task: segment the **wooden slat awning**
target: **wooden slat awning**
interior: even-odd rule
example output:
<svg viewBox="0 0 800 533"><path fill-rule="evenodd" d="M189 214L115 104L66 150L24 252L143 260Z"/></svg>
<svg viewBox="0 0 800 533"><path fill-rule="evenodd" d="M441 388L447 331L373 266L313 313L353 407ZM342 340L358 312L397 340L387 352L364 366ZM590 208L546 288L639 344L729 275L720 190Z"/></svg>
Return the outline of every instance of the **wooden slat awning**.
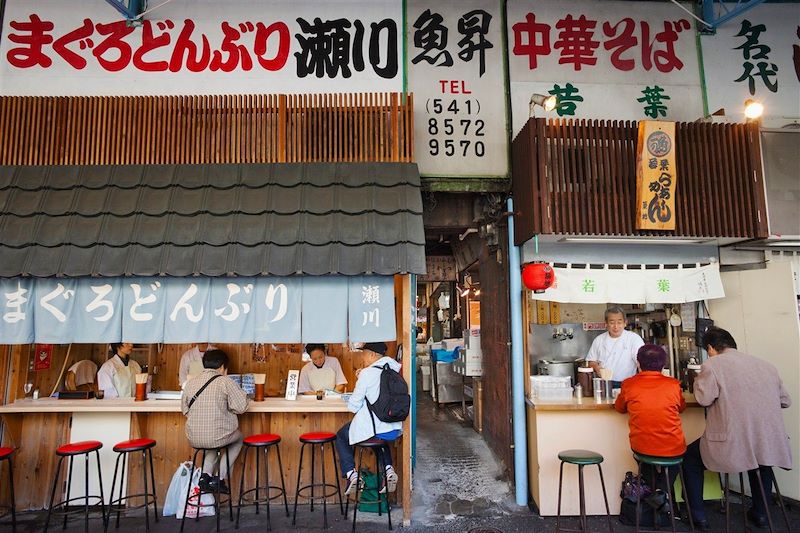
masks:
<svg viewBox="0 0 800 533"><path fill-rule="evenodd" d="M636 230L636 185L637 123L630 121L531 119L513 141L513 191L518 217L515 229L515 242L519 245L538 234L701 237L714 238L764 238L768 235L758 124L676 123L677 180L676 197L676 230L667 232Z"/></svg>

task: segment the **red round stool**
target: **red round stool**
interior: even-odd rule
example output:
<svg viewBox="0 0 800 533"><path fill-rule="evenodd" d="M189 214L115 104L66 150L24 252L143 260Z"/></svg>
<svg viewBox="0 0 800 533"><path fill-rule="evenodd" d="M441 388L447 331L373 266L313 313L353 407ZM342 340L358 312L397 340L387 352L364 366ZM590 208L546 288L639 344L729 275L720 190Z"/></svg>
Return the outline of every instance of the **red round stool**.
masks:
<svg viewBox="0 0 800 533"><path fill-rule="evenodd" d="M0 461L8 461L8 476L10 491L11 502L9 511L2 515L4 517L11 513L12 521L12 531L15 532L16 530L15 501L13 478L13 469L11 457L13 453L13 449L8 447L0 447Z"/></svg>
<svg viewBox="0 0 800 533"><path fill-rule="evenodd" d="M296 520L297 502L303 491L310 489L311 496L304 496L310 500L310 511L314 511L314 487L322 487L322 495L324 523L324 527L328 528L327 515L327 498L337 494L341 513L344 515L344 510L338 476L334 474L335 484L327 483L325 477L325 444L329 445L333 460L334 470L337 470L337 460L334 443L336 439L336 434L329 432L311 432L300 435L299 440L302 444L298 472L293 514L292 525L295 525ZM300 486L304 452L307 445L311 445L311 481L309 485ZM315 483L314 477L315 465L315 450L319 445L322 470L322 483ZM327 488L336 489L326 494Z"/></svg>
<svg viewBox="0 0 800 533"><path fill-rule="evenodd" d="M279 448L281 437L275 434L258 434L244 438L244 454L239 492L239 500L235 528L238 529L241 509L243 505L255 505L257 514L259 514L259 504L266 504L267 530L271 530L270 501L283 496L286 515L288 518L289 514L281 458ZM244 491L244 482L248 453L251 448L256 448L256 482L254 488ZM279 469L281 487L269 485L269 451L272 447L276 451ZM262 449L265 456L265 486L260 485L260 458ZM260 493L263 489L266 493L265 498L260 498ZM248 500L247 495L255 493L253 500ZM279 491L274 495L269 494L272 489Z"/></svg>
<svg viewBox="0 0 800 533"><path fill-rule="evenodd" d="M46 533L54 507L63 507L64 521L63 526L65 530L69 514L80 512L79 510L69 510L70 501L84 500L85 533L89 532L89 499L95 499L99 501L104 527L106 523L106 516L103 496L102 477L99 452L103 445L100 441L82 441L63 445L56 450L56 455L60 457L52 489L49 508L44 530ZM84 455L85 467L84 496L70 498L72 470L74 457ZM67 480L67 490L66 499L54 505L54 498L60 476L62 464L65 458L69 458ZM100 490L100 495L89 495L89 456L93 451L96 455L98 479Z"/></svg>
<svg viewBox="0 0 800 533"><path fill-rule="evenodd" d="M158 513L152 454L152 448L156 446L156 441L152 439L142 438L120 442L114 446L113 451L117 453L115 468L110 495L112 499L109 503L109 523L112 510L116 505L116 528L119 528L120 514L129 511L144 508L146 529L149 533L149 505L153 505L155 519L158 523ZM128 454L141 452L142 462L143 492L138 494L129 494L123 495ZM119 477L120 481L118 497L114 498L118 471L120 463L122 459L122 469ZM143 504L133 507L127 507L128 500L142 498ZM150 483L152 491L148 491L148 484L147 469L148 457L149 455ZM108 522L105 529L108 530Z"/></svg>

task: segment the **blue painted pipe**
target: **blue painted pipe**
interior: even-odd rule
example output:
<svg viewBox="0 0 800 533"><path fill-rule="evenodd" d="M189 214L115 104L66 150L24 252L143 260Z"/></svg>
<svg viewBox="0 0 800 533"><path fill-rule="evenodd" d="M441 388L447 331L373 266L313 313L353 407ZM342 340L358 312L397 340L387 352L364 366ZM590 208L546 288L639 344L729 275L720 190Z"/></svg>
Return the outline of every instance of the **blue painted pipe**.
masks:
<svg viewBox="0 0 800 533"><path fill-rule="evenodd" d="M524 392L524 381L527 371L524 367L523 352L523 336L521 298L521 277L520 250L514 243L514 230L513 201L510 197L507 201L507 210L511 214L508 219L509 277L509 291L511 334L511 362L514 463L516 503L521 506L526 506L528 502L528 488L526 422L526 410Z"/></svg>

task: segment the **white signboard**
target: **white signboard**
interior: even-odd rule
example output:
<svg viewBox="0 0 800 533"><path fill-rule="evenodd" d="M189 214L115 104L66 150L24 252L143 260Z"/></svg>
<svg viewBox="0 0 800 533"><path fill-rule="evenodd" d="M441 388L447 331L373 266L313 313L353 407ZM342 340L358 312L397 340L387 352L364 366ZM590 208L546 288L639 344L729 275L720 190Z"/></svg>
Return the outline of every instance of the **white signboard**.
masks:
<svg viewBox="0 0 800 533"><path fill-rule="evenodd" d="M506 177L508 173L507 120L506 109L502 3L476 0L441 2L410 0L407 4L407 48L408 90L415 95L415 152L421 175L439 177L451 176L462 177L478 176Z"/></svg>
<svg viewBox="0 0 800 533"><path fill-rule="evenodd" d="M702 36L700 40L707 86L709 112L724 108L726 116L736 121L744 121L744 102L748 99L757 100L764 105L764 126L781 127L800 118L800 7L796 4L762 4L727 22L718 29L716 35Z"/></svg>
<svg viewBox="0 0 800 533"><path fill-rule="evenodd" d="M529 119L529 104L532 94L555 95L560 100L557 109L547 114L540 108L535 109L537 116L556 118L591 118L595 119L693 121L703 116L702 96L697 56L694 23L687 13L672 3L605 1L509 0L507 10L510 82L514 136Z"/></svg>
<svg viewBox="0 0 800 533"><path fill-rule="evenodd" d="M7 0L0 45L0 95L112 95L351 92L402 91L402 3L394 0L348 1L344 0L275 2L173 0L147 14L142 24L129 26L112 6L102 0L83 0L77 3L60 0ZM152 8L161 2L149 2Z"/></svg>
<svg viewBox="0 0 800 533"><path fill-rule="evenodd" d="M287 381L285 397L286 400L296 400L298 392L299 375L300 371L298 370L288 370Z"/></svg>

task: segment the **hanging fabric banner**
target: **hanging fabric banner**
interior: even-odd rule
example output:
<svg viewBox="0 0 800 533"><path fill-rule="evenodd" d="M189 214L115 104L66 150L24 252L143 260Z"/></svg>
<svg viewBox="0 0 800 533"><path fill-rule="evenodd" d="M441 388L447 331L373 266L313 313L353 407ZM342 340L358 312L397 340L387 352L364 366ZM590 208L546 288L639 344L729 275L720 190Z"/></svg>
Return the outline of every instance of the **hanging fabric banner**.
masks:
<svg viewBox="0 0 800 533"><path fill-rule="evenodd" d="M393 276L367 276L359 277L327 276L323 277L187 278L28 278L0 279L0 344L47 344L128 342L143 343L229 342L242 343L346 342L349 338L358 342L396 339Z"/></svg>
<svg viewBox="0 0 800 533"><path fill-rule="evenodd" d="M676 176L675 135L675 123L663 121L639 121L636 175L637 179L637 204L636 229L663 230L674 230L676 217L675 208Z"/></svg>
<svg viewBox="0 0 800 533"><path fill-rule="evenodd" d="M302 320L302 330L304 342L326 343L342 343L347 341L348 281L345 277L324 276L326 277L307 277L303 279L302 304L303 313Z"/></svg>
<svg viewBox="0 0 800 533"><path fill-rule="evenodd" d="M348 280L349 321L350 340L356 342L378 342L393 338L396 326L394 322L394 282L391 277L381 276L365 276L358 278L352 278Z"/></svg>
<svg viewBox="0 0 800 533"><path fill-rule="evenodd" d="M709 299L721 298L725 296L719 272L719 265L715 264L690 268L667 268L647 269L640 265L620 269L604 268L591 268L554 267L556 274L556 284L541 293L530 292L531 299L564 303L642 304L647 303L685 303Z"/></svg>

